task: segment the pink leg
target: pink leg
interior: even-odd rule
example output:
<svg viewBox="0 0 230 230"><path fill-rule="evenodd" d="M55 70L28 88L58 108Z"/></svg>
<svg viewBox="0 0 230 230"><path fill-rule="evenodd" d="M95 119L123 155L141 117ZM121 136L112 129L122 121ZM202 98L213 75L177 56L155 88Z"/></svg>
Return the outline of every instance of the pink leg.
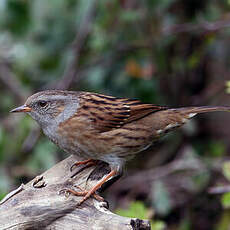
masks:
<svg viewBox="0 0 230 230"><path fill-rule="evenodd" d="M94 186L94 187L87 191L83 191L79 192L76 191L71 189L67 189L66 191L73 194L73 195L80 196L84 196L82 200L79 202L79 206L80 205L90 197L92 196L96 199L101 201L102 200L104 199L96 194L95 193L102 185L112 177L116 175L118 171L112 170L103 180Z"/></svg>

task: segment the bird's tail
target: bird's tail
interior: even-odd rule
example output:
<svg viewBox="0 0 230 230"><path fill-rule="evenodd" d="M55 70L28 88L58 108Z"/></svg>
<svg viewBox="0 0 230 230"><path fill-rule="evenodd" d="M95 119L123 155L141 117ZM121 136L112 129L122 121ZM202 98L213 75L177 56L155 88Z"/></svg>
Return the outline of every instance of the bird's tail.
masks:
<svg viewBox="0 0 230 230"><path fill-rule="evenodd" d="M230 106L202 106L198 107L186 107L170 109L160 111L155 113L156 117L156 125L155 129L158 134L164 134L172 130L181 126L197 114L202 113L218 111L229 111L230 113Z"/></svg>
<svg viewBox="0 0 230 230"><path fill-rule="evenodd" d="M230 113L230 106L200 106L196 107L185 107L173 109L172 110L179 112L188 118L190 118L196 115L196 114L209 112L222 111L229 111Z"/></svg>

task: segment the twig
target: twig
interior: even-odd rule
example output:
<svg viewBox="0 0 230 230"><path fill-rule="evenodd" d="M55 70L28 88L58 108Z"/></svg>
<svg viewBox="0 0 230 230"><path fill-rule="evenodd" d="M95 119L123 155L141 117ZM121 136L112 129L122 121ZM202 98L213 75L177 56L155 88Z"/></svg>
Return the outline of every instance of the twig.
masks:
<svg viewBox="0 0 230 230"><path fill-rule="evenodd" d="M21 192L24 188L24 184L21 184L18 188L14 190L9 193L0 201L0 205L1 205L11 198L12 197L16 195L17 193Z"/></svg>
<svg viewBox="0 0 230 230"><path fill-rule="evenodd" d="M226 185L224 186L212 187L207 191L211 194L221 194L225 193L230 192L230 185Z"/></svg>
<svg viewBox="0 0 230 230"><path fill-rule="evenodd" d="M83 19L80 27L73 43L73 51L74 56L71 62L65 71L63 76L61 80L56 84L55 88L58 89L68 89L73 81L77 82L78 72L79 66L78 65L80 56L84 46L86 40L92 29L92 23L95 15L97 3L97 0L92 0L91 4L89 7L88 11L84 17Z"/></svg>
<svg viewBox="0 0 230 230"><path fill-rule="evenodd" d="M228 20L220 20L215 22L211 22L205 21L197 24L192 23L188 23L178 24L168 27L164 27L162 30L162 34L165 36L167 35L171 35L181 33L201 32L211 32L215 31L228 27L230 27L230 19L226 19Z"/></svg>
<svg viewBox="0 0 230 230"><path fill-rule="evenodd" d="M16 77L12 72L6 63L2 61L0 61L0 79L3 83L15 96L20 102L24 102L27 96L27 93L25 93L25 89L23 88L21 84L17 79Z"/></svg>

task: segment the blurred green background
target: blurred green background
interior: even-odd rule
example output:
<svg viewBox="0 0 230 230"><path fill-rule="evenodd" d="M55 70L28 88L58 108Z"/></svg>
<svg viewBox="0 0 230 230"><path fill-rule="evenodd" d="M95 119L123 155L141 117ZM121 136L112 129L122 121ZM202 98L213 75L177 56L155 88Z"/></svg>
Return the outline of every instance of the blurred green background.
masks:
<svg viewBox="0 0 230 230"><path fill-rule="evenodd" d="M52 144L40 131L37 124L27 115L9 114L9 110L23 103L27 96L40 90L55 88L98 92L120 97L138 98L146 102L176 107L195 105L230 105L230 36L230 0L224 0L97 0L0 0L0 198L21 184L27 182L68 155ZM169 135L153 147L142 153L127 164L125 175L105 192L112 209L122 215L152 219L152 229L159 230L165 229L176 230L226 230L230 228L230 160L229 156L230 146L230 113L212 113L198 116L181 129Z"/></svg>

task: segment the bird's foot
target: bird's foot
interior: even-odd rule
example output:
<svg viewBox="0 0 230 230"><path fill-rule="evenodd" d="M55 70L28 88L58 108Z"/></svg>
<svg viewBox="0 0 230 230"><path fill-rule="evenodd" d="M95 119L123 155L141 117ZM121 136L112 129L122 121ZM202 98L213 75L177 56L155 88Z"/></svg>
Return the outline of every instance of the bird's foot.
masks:
<svg viewBox="0 0 230 230"><path fill-rule="evenodd" d="M85 165L85 167L83 167L83 170L89 167L96 165L98 161L93 159L89 159L87 160L75 162L70 168L71 173L72 172L74 168L79 166L81 165Z"/></svg>
<svg viewBox="0 0 230 230"><path fill-rule="evenodd" d="M115 176L117 173L117 171L113 170L111 170L109 174L104 177L103 180L102 180L94 186L94 187L87 191L83 190L78 186L75 187L81 191L76 191L72 189L64 189L59 192L59 194L63 193L63 192L67 194L72 194L76 196L84 196L80 202L77 204L80 205L86 201L86 200L92 196L99 201L103 201L104 199L95 192L106 182L111 178Z"/></svg>
<svg viewBox="0 0 230 230"><path fill-rule="evenodd" d="M85 201L92 196L92 197L101 202L104 201L104 198L99 195L94 192L96 191L91 192L91 190L87 191L82 189L78 186L75 186L76 188L80 190L81 191L77 191L73 189L66 188L59 191L59 194L62 194L63 193L67 195L68 194L73 194L75 196L83 196L83 199L78 202L78 205L80 205Z"/></svg>
<svg viewBox="0 0 230 230"><path fill-rule="evenodd" d="M97 160L89 159L87 159L89 160L79 161L75 163L71 166L70 171L72 172L74 168L80 166L80 165L84 165L84 166L80 168L80 169L73 173L75 174L71 175L71 179L72 178L78 174L79 173L92 166L96 165L98 161Z"/></svg>

